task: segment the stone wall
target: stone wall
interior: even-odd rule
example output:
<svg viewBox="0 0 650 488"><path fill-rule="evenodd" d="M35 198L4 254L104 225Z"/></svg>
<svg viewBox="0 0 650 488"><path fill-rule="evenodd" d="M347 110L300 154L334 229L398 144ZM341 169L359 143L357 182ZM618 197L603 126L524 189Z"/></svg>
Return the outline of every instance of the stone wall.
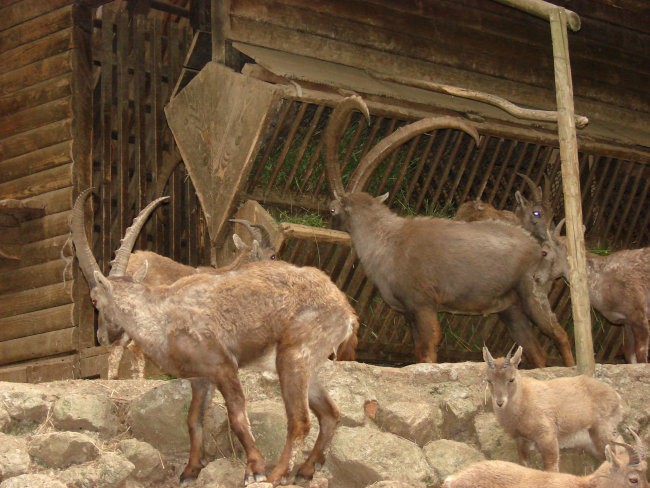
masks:
<svg viewBox="0 0 650 488"><path fill-rule="evenodd" d="M79 380L31 385L0 382L0 488L15 487L178 487L178 477L186 460L189 441L185 420L191 393L187 381L122 381ZM342 411L342 419L325 466L310 484L310 488L381 488L438 487L444 477L472 462L486 458L516 461L514 442L503 434L490 411L489 398L482 376L484 367L481 363L423 364L396 369L353 363L328 363L319 375ZM204 422L206 466L194 486L198 488L222 488L240 486L243 478L242 448L229 431L223 399L217 392ZM248 410L254 435L270 466L275 462L284 443L286 421L275 377L245 372L241 375L248 401ZM626 404L623 426L633 427L650 446L650 365L609 365L597 367L597 377L617 389ZM561 470L578 474L590 473L598 463L583 451L571 450L561 452ZM522 372L540 379L571 375L573 371L562 367ZM316 434L316 420L312 418L313 427L304 449L312 447ZM540 466L539 455L532 460Z"/></svg>

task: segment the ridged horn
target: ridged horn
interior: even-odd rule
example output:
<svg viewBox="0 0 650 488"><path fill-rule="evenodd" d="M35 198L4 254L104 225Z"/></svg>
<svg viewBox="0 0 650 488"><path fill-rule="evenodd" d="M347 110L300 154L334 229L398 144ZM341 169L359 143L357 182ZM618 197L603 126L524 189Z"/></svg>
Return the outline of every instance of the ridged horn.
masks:
<svg viewBox="0 0 650 488"><path fill-rule="evenodd" d="M84 205L86 200L95 188L91 187L81 192L77 198L74 205L71 217L70 225L75 252L80 268L92 290L97 286L94 276L95 271L101 272L98 264L92 252L86 235L84 223Z"/></svg>
<svg viewBox="0 0 650 488"><path fill-rule="evenodd" d="M636 432L630 428L626 429L635 440L635 444L634 448L639 457L641 461L647 459L647 451L645 446L643 442Z"/></svg>
<svg viewBox="0 0 650 488"><path fill-rule="evenodd" d="M641 457L637 449L629 444L615 441L611 441L611 444L625 448L628 452L629 459L628 460L628 466L636 466L641 464Z"/></svg>
<svg viewBox="0 0 650 488"><path fill-rule="evenodd" d="M562 218L556 226L553 232L553 237L557 237L556 238L561 236L562 227L565 225L566 219L567 218Z"/></svg>
<svg viewBox="0 0 650 488"><path fill-rule="evenodd" d="M346 193L344 188L338 155L340 142L347 119L348 113L353 110L360 111L369 123L370 119L369 110L362 98L355 95L344 99L336 105L332 112L325 132L324 141L324 157L325 169L332 192L339 197Z"/></svg>
<svg viewBox="0 0 650 488"><path fill-rule="evenodd" d="M472 137L479 146L479 135L476 129L461 119L456 117L444 116L445 117L426 118L403 126L388 136L384 138L369 151L361 160L357 168L353 174L348 185L349 192L362 191L370 177L384 157L408 140L419 134L438 129L456 129L464 131Z"/></svg>
<svg viewBox="0 0 650 488"><path fill-rule="evenodd" d="M141 230L150 215L159 204L170 199L170 196L163 196L149 203L136 217L133 221L132 225L127 229L121 243L120 247L116 252L115 258L111 263L111 270L108 276L123 276L125 272L132 249Z"/></svg>
<svg viewBox="0 0 650 488"><path fill-rule="evenodd" d="M255 228L248 220L242 219L229 219L229 222L242 224L246 228L250 235L253 240L256 240L261 243L263 238L259 227Z"/></svg>
<svg viewBox="0 0 650 488"><path fill-rule="evenodd" d="M514 343L508 352L505 358L505 362L509 364L512 358L513 351L514 351L517 345L517 343Z"/></svg>
<svg viewBox="0 0 650 488"><path fill-rule="evenodd" d="M540 206L543 202L543 196L540 187L536 185L528 175L518 172L517 174L527 183L530 189L534 203Z"/></svg>

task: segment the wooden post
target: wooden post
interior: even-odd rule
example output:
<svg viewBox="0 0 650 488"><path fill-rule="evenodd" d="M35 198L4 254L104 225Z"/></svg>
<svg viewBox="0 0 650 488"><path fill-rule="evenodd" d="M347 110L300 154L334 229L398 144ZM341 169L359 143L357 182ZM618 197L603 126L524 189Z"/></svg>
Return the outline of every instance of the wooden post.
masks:
<svg viewBox="0 0 650 488"><path fill-rule="evenodd" d="M562 8L543 0L494 0L500 3L507 5L549 21L551 13L559 9L564 11L565 15L565 26L567 25L575 32L579 30L581 25L580 18L576 13L570 10Z"/></svg>
<svg viewBox="0 0 650 488"><path fill-rule="evenodd" d="M570 286L578 371L582 374L593 376L595 370L586 266L586 261L582 217L577 141L574 114L573 94L567 36L567 15L564 9L556 8L550 12L550 23L553 47L558 123L558 135L560 147L561 165L566 220Z"/></svg>
<svg viewBox="0 0 650 488"><path fill-rule="evenodd" d="M212 60L225 65L226 57L226 40L229 34L230 22L230 0L211 0L211 30L212 52Z"/></svg>

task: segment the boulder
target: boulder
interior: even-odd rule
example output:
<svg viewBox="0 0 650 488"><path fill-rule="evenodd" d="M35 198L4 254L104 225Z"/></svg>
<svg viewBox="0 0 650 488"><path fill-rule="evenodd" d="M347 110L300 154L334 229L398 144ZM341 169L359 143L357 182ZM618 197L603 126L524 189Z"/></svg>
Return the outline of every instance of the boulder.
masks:
<svg viewBox="0 0 650 488"><path fill-rule="evenodd" d="M382 481L372 484L366 488L416 488L415 485L399 481L392 481Z"/></svg>
<svg viewBox="0 0 650 488"><path fill-rule="evenodd" d="M442 435L446 438L452 438L465 441L471 440L474 433L469 427L473 425L473 419L479 408L475 398L471 394L471 392L464 388L459 389L446 387L443 394L440 398L440 407L443 413L444 421L442 431Z"/></svg>
<svg viewBox="0 0 650 488"><path fill-rule="evenodd" d="M189 436L187 426L187 415L191 398L191 388L188 381L180 380L174 380L152 389L135 399L130 405L127 417L127 423L131 430L134 437L150 444L157 449L166 454L185 452L189 452Z"/></svg>
<svg viewBox="0 0 650 488"><path fill-rule="evenodd" d="M487 412L476 416L474 420L474 428L476 432L479 447L488 459L502 460L518 463L518 458L515 441L510 436L506 434L498 423L493 413Z"/></svg>
<svg viewBox="0 0 650 488"><path fill-rule="evenodd" d="M244 478L245 470L244 464L241 460L233 458L221 458L209 463L200 473L194 486L196 488L215 488L240 486Z"/></svg>
<svg viewBox="0 0 650 488"><path fill-rule="evenodd" d="M27 449L27 444L24 438L4 434L0 434L0 480L2 480L27 473L31 462Z"/></svg>
<svg viewBox="0 0 650 488"><path fill-rule="evenodd" d="M7 412L11 419L23 423L35 425L44 422L47 417L51 403L43 393L39 389L20 384L9 384L9 387L5 389L0 389L0 403Z"/></svg>
<svg viewBox="0 0 650 488"><path fill-rule="evenodd" d="M474 448L466 444L459 442L445 439L441 439L427 444L423 449L425 456L429 463L435 471L438 482L442 482L446 477L459 471L472 463L484 460L485 458L481 452Z"/></svg>
<svg viewBox="0 0 650 488"><path fill-rule="evenodd" d="M113 410L113 404L107 396L103 395L73 394L61 398L54 403L52 418L54 426L59 430L76 431L84 430L98 432L106 436L116 433L119 422Z"/></svg>
<svg viewBox="0 0 650 488"><path fill-rule="evenodd" d="M24 474L6 480L0 483L0 488L67 488L65 484L49 476L42 474Z"/></svg>
<svg viewBox="0 0 650 488"><path fill-rule="evenodd" d="M56 468L63 468L75 464L85 463L96 458L99 454L99 450L92 438L84 434L73 432L54 432L52 433L37 435L33 437L29 449L29 454L39 463L47 467Z"/></svg>
<svg viewBox="0 0 650 488"><path fill-rule="evenodd" d="M109 452L104 454L94 462L78 466L74 466L61 473L60 479L65 482L68 488L121 488L135 469L134 465L121 454L114 452Z"/></svg>
<svg viewBox="0 0 650 488"><path fill-rule="evenodd" d="M9 414L6 409L0 407L0 432L6 432L10 426L11 424L11 418Z"/></svg>
<svg viewBox="0 0 650 488"><path fill-rule="evenodd" d="M377 411L376 422L381 429L412 441L421 446L434 439L440 437L440 429L442 425L442 414L437 405L433 405L422 402L415 402L399 401L384 405L380 403Z"/></svg>
<svg viewBox="0 0 650 488"><path fill-rule="evenodd" d="M330 470L337 485L353 488L364 488L368 485L383 480L393 480L406 482L419 486L432 483L434 474L422 452L416 444L393 434L383 432L370 426L356 428L340 427L335 435L326 465Z"/></svg>
<svg viewBox="0 0 650 488"><path fill-rule="evenodd" d="M136 479L151 482L156 482L165 478L166 474L163 464L160 452L148 443L134 439L124 439L118 443L118 449L124 456L129 461L133 464L135 468L132 474Z"/></svg>
<svg viewBox="0 0 650 488"><path fill-rule="evenodd" d="M252 402L248 404L248 414L253 435L257 446L264 456L268 465L274 465L277 461L285 444L287 432L287 423L285 410L283 404L277 401L265 400L266 401ZM235 447L240 452L244 452L237 438L233 435L233 440Z"/></svg>

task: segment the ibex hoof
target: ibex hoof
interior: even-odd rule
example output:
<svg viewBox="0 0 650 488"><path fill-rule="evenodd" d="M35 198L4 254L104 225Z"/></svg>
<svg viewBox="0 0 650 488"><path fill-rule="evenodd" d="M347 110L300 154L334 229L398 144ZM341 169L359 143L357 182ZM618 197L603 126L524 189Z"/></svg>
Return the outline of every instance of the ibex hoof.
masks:
<svg viewBox="0 0 650 488"><path fill-rule="evenodd" d="M267 481L266 475L262 474L248 473L246 474L245 475L244 482L244 486L247 486L254 483L263 482Z"/></svg>

